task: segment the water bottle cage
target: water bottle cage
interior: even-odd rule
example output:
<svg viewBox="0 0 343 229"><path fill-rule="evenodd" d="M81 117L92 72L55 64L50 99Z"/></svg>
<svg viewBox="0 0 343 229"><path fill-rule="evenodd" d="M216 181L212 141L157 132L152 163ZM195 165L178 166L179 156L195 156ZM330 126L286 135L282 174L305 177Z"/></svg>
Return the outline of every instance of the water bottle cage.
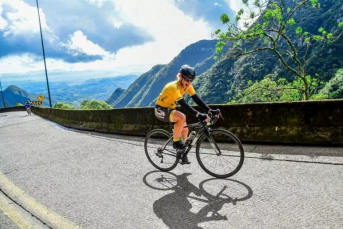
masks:
<svg viewBox="0 0 343 229"><path fill-rule="evenodd" d="M196 136L196 132L194 131L192 131L189 135L187 140L191 142L195 137Z"/></svg>

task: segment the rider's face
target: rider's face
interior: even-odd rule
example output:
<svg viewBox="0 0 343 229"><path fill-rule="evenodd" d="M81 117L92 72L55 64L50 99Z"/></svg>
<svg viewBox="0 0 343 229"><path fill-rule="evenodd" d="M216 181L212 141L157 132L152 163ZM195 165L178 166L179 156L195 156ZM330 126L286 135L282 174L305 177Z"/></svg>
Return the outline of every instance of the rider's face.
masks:
<svg viewBox="0 0 343 229"><path fill-rule="evenodd" d="M183 78L182 79L182 84L185 90L191 83L193 82L188 80L187 80Z"/></svg>

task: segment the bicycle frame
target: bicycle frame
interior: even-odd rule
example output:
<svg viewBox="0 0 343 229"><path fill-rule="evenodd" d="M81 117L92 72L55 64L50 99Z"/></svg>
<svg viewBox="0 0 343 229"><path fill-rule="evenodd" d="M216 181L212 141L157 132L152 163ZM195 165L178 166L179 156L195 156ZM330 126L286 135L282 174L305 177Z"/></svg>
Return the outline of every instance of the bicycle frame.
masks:
<svg viewBox="0 0 343 229"><path fill-rule="evenodd" d="M212 119L209 123L212 125L208 126L206 122L202 123L200 127L196 127L199 126L199 123L196 123L185 126L184 128L189 128L198 129L194 138L192 141L193 142L187 142L188 140L186 141L187 145L187 149L180 153L184 154L182 155L187 155L192 148L197 144L198 140L202 138L203 135L206 135L208 138L210 142L210 143L215 150L217 154L217 155L221 155L221 154L220 150L215 142L211 136L211 130L210 126L212 126L217 120L217 119L212 122ZM163 146L163 148L165 148L173 138L173 133L171 133L171 137L166 142Z"/></svg>

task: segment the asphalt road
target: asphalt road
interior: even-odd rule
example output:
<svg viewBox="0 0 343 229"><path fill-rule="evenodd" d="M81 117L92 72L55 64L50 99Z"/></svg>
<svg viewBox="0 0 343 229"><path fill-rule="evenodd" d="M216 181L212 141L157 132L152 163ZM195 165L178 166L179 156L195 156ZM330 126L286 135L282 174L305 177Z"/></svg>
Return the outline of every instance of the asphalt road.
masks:
<svg viewBox="0 0 343 229"><path fill-rule="evenodd" d="M168 174L156 171L146 158L143 147L144 138L102 134L68 129L35 115L28 116L26 112L0 113L0 193L9 199L0 201L0 228L26 228L17 224L30 219L32 224L44 228L166 228L343 228L343 148L275 146L245 145L246 159L242 168L238 173L229 179L214 179L203 171L197 163L194 152L190 154L191 165L180 165ZM9 206L16 205L17 210L9 210ZM18 211L24 212L21 217Z"/></svg>

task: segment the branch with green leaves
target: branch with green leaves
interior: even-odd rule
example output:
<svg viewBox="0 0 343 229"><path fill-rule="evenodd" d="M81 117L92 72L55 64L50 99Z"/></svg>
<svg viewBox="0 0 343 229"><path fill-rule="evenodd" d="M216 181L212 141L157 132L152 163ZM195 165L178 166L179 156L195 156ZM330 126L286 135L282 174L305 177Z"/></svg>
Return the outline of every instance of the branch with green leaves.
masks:
<svg viewBox="0 0 343 229"><path fill-rule="evenodd" d="M214 33L214 37L219 40L216 45L216 53L220 54L226 45L232 46L226 54L227 58L237 58L258 52L265 51L272 51L278 58L284 67L285 67L295 75L304 81L304 89L306 92L306 99L309 99L309 86L306 77L306 58L311 46L319 42L335 42L342 34L343 22L339 22L334 31L329 33L322 27L318 28L318 34L313 34L304 30L297 23L294 16L301 8L306 6L315 10L321 9L318 0L294 0L290 3L283 0L254 0L252 6L247 0L242 1L247 11L247 13L242 8L232 22L227 14L221 15L220 19L222 23L228 26L227 32L219 29ZM300 45L296 45L300 42Z"/></svg>

